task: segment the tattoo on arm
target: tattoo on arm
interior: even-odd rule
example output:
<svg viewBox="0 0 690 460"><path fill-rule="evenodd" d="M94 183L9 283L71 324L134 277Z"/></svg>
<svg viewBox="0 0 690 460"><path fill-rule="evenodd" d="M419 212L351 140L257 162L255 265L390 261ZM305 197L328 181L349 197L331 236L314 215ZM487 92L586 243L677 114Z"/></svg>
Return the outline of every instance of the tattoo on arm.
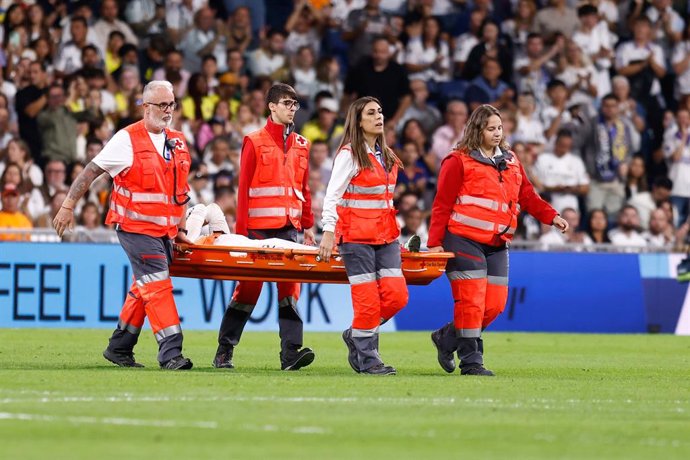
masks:
<svg viewBox="0 0 690 460"><path fill-rule="evenodd" d="M93 181L106 171L97 166L94 162L89 162L81 173L76 178L70 188L68 194L68 198L76 202L83 196Z"/></svg>

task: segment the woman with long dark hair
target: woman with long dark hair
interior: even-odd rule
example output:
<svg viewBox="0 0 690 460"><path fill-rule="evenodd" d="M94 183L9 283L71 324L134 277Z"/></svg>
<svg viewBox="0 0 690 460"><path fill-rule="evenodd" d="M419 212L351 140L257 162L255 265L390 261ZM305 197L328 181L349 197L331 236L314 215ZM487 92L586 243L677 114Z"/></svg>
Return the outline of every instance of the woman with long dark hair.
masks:
<svg viewBox="0 0 690 460"><path fill-rule="evenodd" d="M430 252L451 251L456 256L447 263L446 274L450 281L454 304L454 320L431 334L431 338L438 351L438 362L446 372L451 373L456 369L454 353L459 355L461 375L494 376L493 372L484 368L482 332L504 310L508 292L508 245L515 233L519 214L522 209L544 224L553 225L563 232L568 228L567 222L546 202L535 191L516 155L511 151L505 140L500 112L492 106L484 104L477 108L469 118L463 139L443 161L440 170L437 191L432 210L428 244Z"/></svg>
<svg viewBox="0 0 690 460"><path fill-rule="evenodd" d="M354 314L352 327L344 331L343 338L349 350L348 361L355 372L382 375L396 374L395 368L385 365L379 355L379 326L391 318L406 305L408 298L407 286L402 274L400 250L397 240L400 230L393 205L393 197L400 161L385 141L383 112L378 98L364 97L357 100L350 106L346 117L343 140L336 155L323 206L323 223L324 233L319 250L319 257L327 263L330 259L334 245L338 244L350 283Z"/></svg>

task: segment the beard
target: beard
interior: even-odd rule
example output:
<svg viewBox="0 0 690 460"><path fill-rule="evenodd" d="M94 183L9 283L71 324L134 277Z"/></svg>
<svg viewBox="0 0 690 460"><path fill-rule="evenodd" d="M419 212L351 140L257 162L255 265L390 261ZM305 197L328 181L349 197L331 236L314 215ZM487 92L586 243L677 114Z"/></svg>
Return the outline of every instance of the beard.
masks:
<svg viewBox="0 0 690 460"><path fill-rule="evenodd" d="M636 230L636 226L632 224L628 223L622 223L621 222L620 227L624 232L628 232Z"/></svg>

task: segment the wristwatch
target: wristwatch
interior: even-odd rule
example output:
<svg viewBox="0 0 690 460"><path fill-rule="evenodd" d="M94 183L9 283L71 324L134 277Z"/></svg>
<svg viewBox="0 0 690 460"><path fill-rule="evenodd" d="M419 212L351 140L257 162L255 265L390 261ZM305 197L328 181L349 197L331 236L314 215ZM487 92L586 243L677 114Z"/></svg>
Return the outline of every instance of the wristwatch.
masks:
<svg viewBox="0 0 690 460"><path fill-rule="evenodd" d="M178 228L178 233L182 232L183 233L186 235L188 234L188 230L183 228Z"/></svg>

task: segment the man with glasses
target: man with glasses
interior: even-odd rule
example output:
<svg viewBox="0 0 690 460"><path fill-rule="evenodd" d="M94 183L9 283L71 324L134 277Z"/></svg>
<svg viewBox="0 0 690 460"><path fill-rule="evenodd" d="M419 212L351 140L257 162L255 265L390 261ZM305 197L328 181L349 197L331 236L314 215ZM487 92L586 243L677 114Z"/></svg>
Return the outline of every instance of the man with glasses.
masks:
<svg viewBox="0 0 690 460"><path fill-rule="evenodd" d="M244 138L241 155L239 186L237 196L236 233L255 239L279 238L296 242L298 231L304 230L305 244L314 244L314 234L311 228L314 223L309 185L309 142L303 137L295 133L293 121L296 111L300 108L295 90L289 85L278 83L270 88L266 98L270 115L264 128L251 133ZM315 356L310 348L302 348L303 332L303 323L296 308L300 292L300 284L293 282L278 282L278 313L281 344L280 360L282 370L297 370L312 363ZM261 281L239 281L220 325L217 352L213 362L213 367L229 369L234 367L232 360L234 348L239 342L244 328L258 300L263 285Z"/></svg>
<svg viewBox="0 0 690 460"><path fill-rule="evenodd" d="M173 287L169 274L173 243L192 243L186 236L184 213L189 189L187 179L190 167L190 156L182 133L169 128L176 105L172 84L167 81L152 81L145 86L143 93L144 118L117 132L98 155L90 162L74 181L52 224L60 237L66 229L74 228L74 207L94 180L106 171L113 179L114 184L106 223L115 225L120 242L131 263L134 279L121 312L118 324L103 355L108 360L121 367L142 367L134 358L133 349L137 342L145 317L147 317L159 346L158 360L161 368L171 370L192 369L192 362L182 355L183 336L172 291Z"/></svg>

